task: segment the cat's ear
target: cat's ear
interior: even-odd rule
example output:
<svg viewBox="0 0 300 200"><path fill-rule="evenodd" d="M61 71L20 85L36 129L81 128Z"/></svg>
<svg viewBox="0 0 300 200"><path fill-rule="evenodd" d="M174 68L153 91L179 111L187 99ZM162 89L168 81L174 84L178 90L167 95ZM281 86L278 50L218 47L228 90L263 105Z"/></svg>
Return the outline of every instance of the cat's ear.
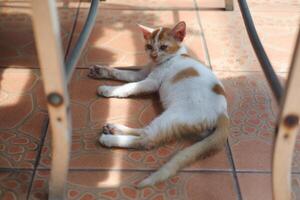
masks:
<svg viewBox="0 0 300 200"><path fill-rule="evenodd" d="M183 21L180 22L173 28L171 32L174 38L179 41L182 42L186 34L186 23Z"/></svg>
<svg viewBox="0 0 300 200"><path fill-rule="evenodd" d="M151 35L154 30L153 28L147 27L143 25L137 24L142 32L145 40L148 40L149 39Z"/></svg>

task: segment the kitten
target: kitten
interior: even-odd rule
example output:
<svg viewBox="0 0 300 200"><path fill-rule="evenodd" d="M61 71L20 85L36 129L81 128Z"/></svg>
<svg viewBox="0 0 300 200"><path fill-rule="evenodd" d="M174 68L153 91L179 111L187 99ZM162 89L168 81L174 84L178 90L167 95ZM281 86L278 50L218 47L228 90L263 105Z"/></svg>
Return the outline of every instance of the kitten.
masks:
<svg viewBox="0 0 300 200"><path fill-rule="evenodd" d="M121 98L146 93L159 92L161 102L165 110L161 115L156 118L147 126L143 128L131 128L118 124L106 124L103 128L103 133L99 139L100 143L107 147L135 148L150 149L161 143L167 142L175 138L178 139L191 136L198 137L198 141L194 144L177 153L174 157L157 171L139 183L137 187L143 187L152 185L165 180L174 175L182 168L191 163L200 157L203 158L210 154L223 148L229 133L229 118L227 112L227 104L225 92L221 83L216 77L210 69L188 55L186 50L182 43L186 33L186 26L185 22L179 22L173 29L165 28L153 29L139 25L145 40L145 48L150 58L151 62L142 69L138 71L120 70L99 65L91 66L89 76L93 78L101 78L112 79L130 82L121 86L100 86L97 90L99 95L107 97L114 97ZM199 136L206 136L205 138L199 141ZM209 130L213 133L208 134Z"/></svg>

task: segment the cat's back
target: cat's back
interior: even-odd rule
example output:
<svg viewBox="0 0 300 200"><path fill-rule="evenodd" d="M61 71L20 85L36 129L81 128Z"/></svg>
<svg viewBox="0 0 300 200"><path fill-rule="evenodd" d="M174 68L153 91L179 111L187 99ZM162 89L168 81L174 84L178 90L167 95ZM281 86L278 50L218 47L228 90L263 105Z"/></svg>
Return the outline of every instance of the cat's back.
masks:
<svg viewBox="0 0 300 200"><path fill-rule="evenodd" d="M173 62L169 69L164 81L160 89L160 96L164 107L168 107L172 105L183 108L188 107L194 110L203 110L203 112L208 112L213 109L218 113L221 113L225 111L227 106L226 99L223 95L219 95L214 91L214 87L218 87L219 90L223 90L223 85L217 78L213 72L206 66L197 60L192 58L186 54L180 54Z"/></svg>
<svg viewBox="0 0 300 200"><path fill-rule="evenodd" d="M179 54L175 59L170 67L170 70L169 70L167 79L171 80L171 84L172 82L175 87L175 84L187 83L192 82L201 82L204 84L206 81L207 83L214 82L219 82L213 72L205 65L199 61L191 57L187 54Z"/></svg>

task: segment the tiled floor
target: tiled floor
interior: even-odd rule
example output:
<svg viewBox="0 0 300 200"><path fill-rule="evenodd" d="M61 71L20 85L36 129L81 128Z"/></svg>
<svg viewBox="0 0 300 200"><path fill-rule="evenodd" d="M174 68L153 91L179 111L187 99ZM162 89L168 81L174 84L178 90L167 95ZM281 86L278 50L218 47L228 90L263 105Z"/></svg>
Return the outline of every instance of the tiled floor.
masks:
<svg viewBox="0 0 300 200"><path fill-rule="evenodd" d="M246 33L237 2L235 11L227 12L217 9L224 6L223 0L188 0L184 1L166 0L130 0L126 1L108 0L102 4L91 36L84 50L70 85L71 105L73 120L72 150L67 189L68 199L146 199L161 200L165 199L180 200L200 199L207 200L231 200L235 199L258 200L272 199L271 188L271 170L272 142L275 122L278 114L278 108L267 85ZM231 133L227 147L215 156L199 161L184 169L176 176L167 181L150 188L137 190L132 186L164 163L174 154L189 144L180 142L171 143L150 151L107 149L100 146L97 140L101 126L106 122L118 122L134 127L143 127L162 111L158 97L153 95L127 99L109 99L96 96L96 87L102 84L122 84L115 81L98 81L87 78L87 68L90 64L98 63L121 67L138 66L146 62L146 57L136 23L155 26L163 25L170 26L181 20L187 21L188 29L186 43L193 55L207 64L211 63L212 68L225 85L228 96L231 121ZM49 169L51 165L51 131L47 126L48 118L47 109L44 97L42 81L33 38L30 5L28 1L0 0L0 192L0 199L47 199ZM279 0L272 2L265 0L250 0L249 4L258 32L277 73L285 81L287 74L300 16L300 0ZM82 27L88 11L89 2L76 0L58 0L58 4L64 51L68 52L73 47ZM300 139L296 145L293 167L293 195L300 200Z"/></svg>

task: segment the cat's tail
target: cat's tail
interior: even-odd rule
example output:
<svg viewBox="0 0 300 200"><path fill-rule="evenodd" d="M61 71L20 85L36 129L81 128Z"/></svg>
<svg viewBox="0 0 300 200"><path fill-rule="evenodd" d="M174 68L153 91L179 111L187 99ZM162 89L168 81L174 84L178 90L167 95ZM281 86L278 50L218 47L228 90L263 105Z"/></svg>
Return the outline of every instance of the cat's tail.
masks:
<svg viewBox="0 0 300 200"><path fill-rule="evenodd" d="M154 185L154 184L165 180L175 175L179 170L195 161L196 159L200 158L204 158L222 149L226 142L229 132L229 119L227 114L221 114L218 118L215 131L208 136L202 140L186 148L179 152L169 161L159 169L159 170L152 174L137 185L138 189L146 186Z"/></svg>

